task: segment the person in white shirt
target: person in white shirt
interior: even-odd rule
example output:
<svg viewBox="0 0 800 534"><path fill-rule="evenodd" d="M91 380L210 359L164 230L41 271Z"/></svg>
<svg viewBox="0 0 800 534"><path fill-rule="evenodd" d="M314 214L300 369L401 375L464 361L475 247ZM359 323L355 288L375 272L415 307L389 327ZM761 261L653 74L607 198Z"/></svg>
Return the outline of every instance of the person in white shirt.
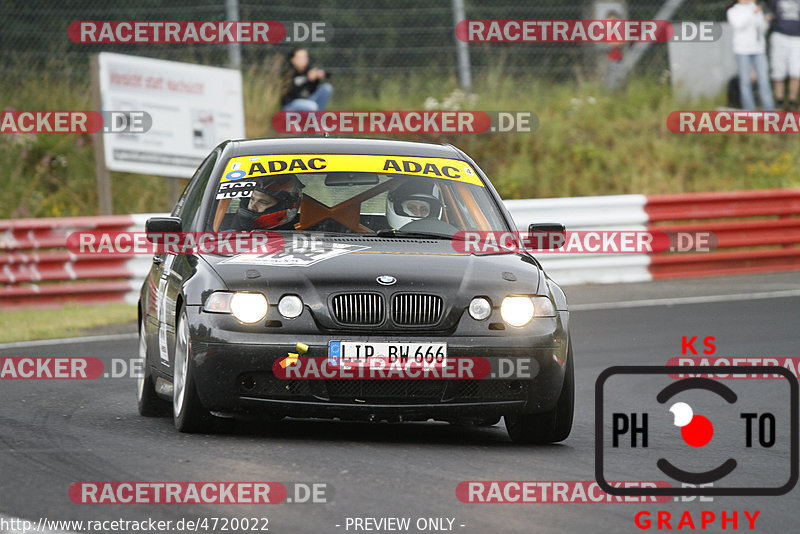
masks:
<svg viewBox="0 0 800 534"><path fill-rule="evenodd" d="M766 32L769 26L769 21L762 9L754 0L740 0L727 10L727 18L733 30L733 51L737 59L739 76L739 83L742 107L746 110L756 110L751 81L751 68L755 69L757 77L759 96L763 110L771 110L775 108L768 71L768 65L766 53Z"/></svg>

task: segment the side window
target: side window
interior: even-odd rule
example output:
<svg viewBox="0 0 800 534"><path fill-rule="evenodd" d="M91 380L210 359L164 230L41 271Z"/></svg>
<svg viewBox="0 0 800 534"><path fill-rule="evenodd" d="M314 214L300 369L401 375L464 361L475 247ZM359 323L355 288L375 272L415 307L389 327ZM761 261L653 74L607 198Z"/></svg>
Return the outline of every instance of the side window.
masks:
<svg viewBox="0 0 800 534"><path fill-rule="evenodd" d="M188 231L202 202L203 197L210 177L218 157L218 151L213 151L200 166L187 187L173 212L173 216L180 217L182 221L182 231Z"/></svg>

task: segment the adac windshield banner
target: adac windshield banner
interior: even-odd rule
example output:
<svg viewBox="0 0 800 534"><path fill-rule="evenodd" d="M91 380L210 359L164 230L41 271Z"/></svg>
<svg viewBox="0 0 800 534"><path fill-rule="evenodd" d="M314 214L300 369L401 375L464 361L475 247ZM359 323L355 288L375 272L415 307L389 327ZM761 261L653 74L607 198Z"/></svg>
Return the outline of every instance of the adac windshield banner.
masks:
<svg viewBox="0 0 800 534"><path fill-rule="evenodd" d="M310 154L289 154L281 155L245 156L233 158L229 161L220 182L231 182L246 179L255 179L265 176L285 174L350 172L365 172L413 175L458 181L479 186L483 185L474 169L467 163L457 159L374 155Z"/></svg>

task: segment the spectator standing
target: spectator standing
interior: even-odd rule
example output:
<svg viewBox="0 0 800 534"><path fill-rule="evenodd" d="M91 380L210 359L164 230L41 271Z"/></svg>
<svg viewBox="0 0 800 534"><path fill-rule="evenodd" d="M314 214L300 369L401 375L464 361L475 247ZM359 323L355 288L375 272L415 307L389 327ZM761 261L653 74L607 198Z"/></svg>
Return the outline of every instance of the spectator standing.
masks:
<svg viewBox="0 0 800 534"><path fill-rule="evenodd" d="M772 0L769 7L773 17L772 24L772 33L770 39L771 73L778 107L783 108L786 94L785 79L789 76L789 109L793 111L798 110L798 91L800 87L800 0Z"/></svg>
<svg viewBox="0 0 800 534"><path fill-rule="evenodd" d="M727 10L727 18L733 30L733 51L737 59L741 102L743 110L756 110L751 79L751 68L755 69L757 78L759 97L763 110L773 110L775 106L769 81L768 64L766 53L766 33L769 27L769 23L762 8L752 0L739 0Z"/></svg>

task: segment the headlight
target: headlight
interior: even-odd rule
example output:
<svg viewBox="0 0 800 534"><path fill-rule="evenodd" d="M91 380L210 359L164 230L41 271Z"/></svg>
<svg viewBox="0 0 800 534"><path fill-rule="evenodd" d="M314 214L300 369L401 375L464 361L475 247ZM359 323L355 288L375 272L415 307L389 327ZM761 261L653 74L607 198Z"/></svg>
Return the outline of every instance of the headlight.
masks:
<svg viewBox="0 0 800 534"><path fill-rule="evenodd" d="M491 314L491 303L485 298L481 297L473 298L469 306L469 313L472 318L479 321L484 320Z"/></svg>
<svg viewBox="0 0 800 534"><path fill-rule="evenodd" d="M502 301L501 308L501 316L505 322L514 327L522 327L531 321L534 315L534 305L532 299L526 296L508 296Z"/></svg>
<svg viewBox="0 0 800 534"><path fill-rule="evenodd" d="M221 292L216 292L210 295L203 305L203 311L211 313L231 313L230 304L231 298L233 297L233 293L219 291Z"/></svg>
<svg viewBox="0 0 800 534"><path fill-rule="evenodd" d="M255 293L235 292L232 297L230 303L231 312L236 319L243 323L250 324L256 323L266 317L268 309L268 303L266 297L260 293Z"/></svg>
<svg viewBox="0 0 800 534"><path fill-rule="evenodd" d="M303 302L298 296L292 295L286 295L280 299L278 306L278 310L283 317L290 319L298 317L303 312Z"/></svg>
<svg viewBox="0 0 800 534"><path fill-rule="evenodd" d="M549 297L543 296L536 296L532 298L534 304L535 314L536 317L556 317L556 312L555 307L552 301Z"/></svg>
<svg viewBox="0 0 800 534"><path fill-rule="evenodd" d="M508 296L503 301L501 305L501 316L505 322L514 327L521 327L527 324L535 317L556 317L556 312L552 301L549 297L543 296L536 296L532 297L524 296Z"/></svg>

